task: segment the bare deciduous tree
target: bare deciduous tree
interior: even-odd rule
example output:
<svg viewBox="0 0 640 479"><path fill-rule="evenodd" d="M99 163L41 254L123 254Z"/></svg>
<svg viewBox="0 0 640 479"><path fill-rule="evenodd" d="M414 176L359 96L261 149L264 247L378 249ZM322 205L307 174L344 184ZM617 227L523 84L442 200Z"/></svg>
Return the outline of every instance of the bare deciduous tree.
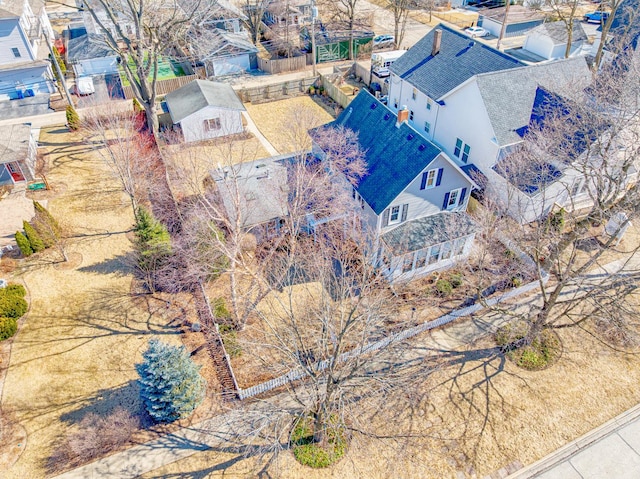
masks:
<svg viewBox="0 0 640 479"><path fill-rule="evenodd" d="M136 98L145 110L149 130L155 134L158 130L158 122L156 106L157 86L160 59L171 48L179 44L193 24L199 24L207 19L216 3L199 0L154 0L147 2L140 0L85 0L84 7L104 35L106 45L119 57L121 66Z"/></svg>
<svg viewBox="0 0 640 479"><path fill-rule="evenodd" d="M594 82L580 98L571 100L552 95L534 115L524 142L515 152L496 167L507 181L506 185L496 187L511 192L500 194L496 189L487 191L488 195L502 200L495 203L494 211L499 217L508 213L515 218L537 217L531 223L503 222L502 237L534 259L531 270L539 284L540 299L526 319L529 329L524 343L535 341L543 330L581 325L593 315L617 327L637 328L636 320L619 322L622 317L628 318L627 298L620 295L625 277L633 277L638 271L637 244L626 244L623 250L618 249L619 234L640 215L640 191L636 172L640 162L639 96L640 88L637 72L637 61L630 58L624 69L616 68L601 71ZM598 271L616 251L620 255L624 268L617 274ZM550 273L549 283L544 280L545 270Z"/></svg>

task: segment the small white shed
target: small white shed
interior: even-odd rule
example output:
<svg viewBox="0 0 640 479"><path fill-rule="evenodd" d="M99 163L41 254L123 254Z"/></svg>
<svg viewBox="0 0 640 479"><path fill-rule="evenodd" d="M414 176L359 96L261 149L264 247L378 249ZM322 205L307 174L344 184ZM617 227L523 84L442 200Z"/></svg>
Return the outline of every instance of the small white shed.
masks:
<svg viewBox="0 0 640 479"><path fill-rule="evenodd" d="M180 125L185 143L242 133L244 129L242 122L242 113L246 109L231 86L225 83L213 82L205 80L194 80L194 81L166 95L165 102L174 125Z"/></svg>
<svg viewBox="0 0 640 479"><path fill-rule="evenodd" d="M564 58L568 41L568 32L564 22L559 21L542 24L529 32L526 37L523 49L535 54L547 60L551 60ZM571 42L570 56L578 55L587 40L587 36L579 21L574 21Z"/></svg>

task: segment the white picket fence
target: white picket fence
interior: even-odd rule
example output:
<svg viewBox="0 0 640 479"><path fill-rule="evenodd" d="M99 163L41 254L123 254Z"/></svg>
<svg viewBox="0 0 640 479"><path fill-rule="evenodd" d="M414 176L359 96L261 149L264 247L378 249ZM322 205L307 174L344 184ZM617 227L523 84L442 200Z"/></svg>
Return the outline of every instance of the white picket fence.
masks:
<svg viewBox="0 0 640 479"><path fill-rule="evenodd" d="M539 281L536 280L482 302L478 302L470 306L457 310L433 320L399 332L377 341L368 344L360 348L344 353L338 357L339 363L351 358L385 348L394 343L401 342L424 332L442 326L459 318L473 314L487 307L493 306L512 298L529 292L539 287ZM308 375L304 368L298 367L281 376L245 389L238 388L237 393L239 399L243 400L269 391L285 385L293 381L302 379ZM326 369L330 364L329 360L317 362L313 369L320 371ZM543 282L546 283L549 277L547 273L543 271Z"/></svg>

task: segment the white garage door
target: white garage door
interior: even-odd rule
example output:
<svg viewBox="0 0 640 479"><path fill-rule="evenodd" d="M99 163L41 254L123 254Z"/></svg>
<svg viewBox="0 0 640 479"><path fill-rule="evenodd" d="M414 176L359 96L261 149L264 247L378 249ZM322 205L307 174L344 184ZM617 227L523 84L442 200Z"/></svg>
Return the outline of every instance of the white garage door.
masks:
<svg viewBox="0 0 640 479"><path fill-rule="evenodd" d="M220 59L213 60L214 71L212 75L217 76L239 73L246 71L250 69L250 65L249 54L233 57L227 57Z"/></svg>

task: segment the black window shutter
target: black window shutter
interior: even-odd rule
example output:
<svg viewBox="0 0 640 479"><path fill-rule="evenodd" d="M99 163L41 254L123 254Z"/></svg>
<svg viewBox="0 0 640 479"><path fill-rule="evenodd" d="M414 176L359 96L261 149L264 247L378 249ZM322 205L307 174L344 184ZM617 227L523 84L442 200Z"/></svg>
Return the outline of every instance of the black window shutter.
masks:
<svg viewBox="0 0 640 479"><path fill-rule="evenodd" d="M447 192L444 197L443 205L442 209L445 210L447 208L450 194L450 192Z"/></svg>
<svg viewBox="0 0 640 479"><path fill-rule="evenodd" d="M428 172L424 172L422 175L422 177L420 189L423 190L425 189L428 175Z"/></svg>
<svg viewBox="0 0 640 479"><path fill-rule="evenodd" d="M382 226L384 227L388 225L389 221L389 209L385 209L383 212L382 217Z"/></svg>
<svg viewBox="0 0 640 479"><path fill-rule="evenodd" d="M463 188L461 192L460 198L458 204L463 206L465 198L467 190L467 188Z"/></svg>
<svg viewBox="0 0 640 479"><path fill-rule="evenodd" d="M443 174L443 168L440 168L438 171L436 183L436 186L439 186L441 183L442 178Z"/></svg>
<svg viewBox="0 0 640 479"><path fill-rule="evenodd" d="M406 221L408 212L408 204L404 204L403 206L402 204L402 209L401 222L402 222Z"/></svg>

